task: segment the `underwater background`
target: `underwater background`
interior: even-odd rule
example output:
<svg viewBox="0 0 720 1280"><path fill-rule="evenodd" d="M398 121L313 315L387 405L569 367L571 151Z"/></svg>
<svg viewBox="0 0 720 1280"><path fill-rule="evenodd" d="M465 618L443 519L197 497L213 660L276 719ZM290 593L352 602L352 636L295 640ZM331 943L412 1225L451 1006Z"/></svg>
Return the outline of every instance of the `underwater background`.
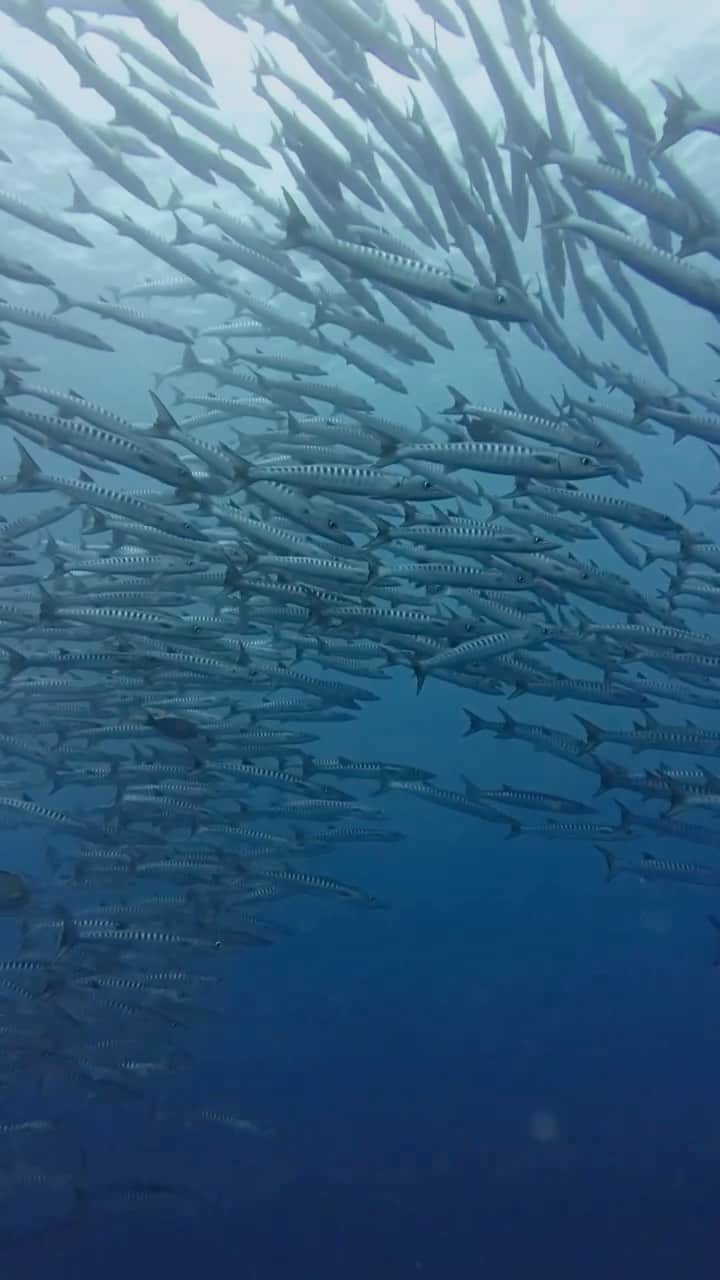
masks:
<svg viewBox="0 0 720 1280"><path fill-rule="evenodd" d="M269 947L231 952L214 963L223 980L219 1018L196 1018L182 1042L193 1068L149 1084L141 1101L90 1098L50 1080L44 1101L59 1125L42 1150L0 1144L0 1171L18 1159L62 1174L87 1167L100 1185L136 1178L181 1184L182 1198L76 1209L71 1191L13 1187L0 1204L0 1276L69 1280L136 1275L367 1280L552 1274L555 1278L715 1276L718 1264L720 978L710 914L720 914L720 889L608 874L593 842L506 837L503 827L389 792L378 801L404 842L338 847L320 869L377 896L390 909L376 912L312 895L278 902L272 916L292 931ZM612 796L594 800L596 776L520 741L465 734L464 706L492 719L499 699L428 679L418 697L411 672L399 667L355 720L318 727L315 754L423 765L445 787L514 785L575 797L616 822ZM659 116L652 79L680 79L699 100L717 102L720 20L699 0L609 6L596 0L564 0L564 18ZM177 352L159 339L98 324L116 348L107 358L24 331L16 349L43 368L35 382L76 390L139 423L149 419L148 388ZM7 189L55 211L70 205L69 171L98 202L117 209L130 205L52 129L3 99L2 144L14 158ZM508 397L493 355L463 317L442 314L455 348L408 372L408 398L373 387L376 412L414 424L417 404L433 415L446 407L450 383L475 400L499 405ZM202 6L176 4L184 28L212 73L218 104L261 150L270 144L270 115L252 92L252 61L262 30L233 31ZM136 244L97 233L93 254L41 238L3 216L3 251L30 260L74 296L137 284L150 271ZM715 319L639 280L636 285L668 350L674 379L709 396L720 369L706 342L719 339ZM681 519L684 506L674 483L707 493L710 457L704 442L663 435L631 438L644 471L642 502ZM93 104L55 53L8 17L0 15L2 54L42 80L89 118ZM543 403L578 385L555 359L509 336L524 381ZM157 1124L157 1113L214 1106L219 1098L258 1127L246 1137ZM610 333L601 346L570 295L563 327L586 351L644 376L649 364ZM5 861L43 884L49 835L39 826L0 832ZM682 162L710 198L720 202L718 139L698 133L679 145ZM447 42L446 57L492 131L501 115L485 82L477 86L470 42ZM502 705L516 718L576 732L575 704L527 695ZM184 325L209 326L229 317L222 298L152 301L152 313ZM9 1123L35 1105L37 1081L8 1081L0 1068L2 1121ZM638 847L669 860L688 859L687 844L649 832ZM431 40L433 23L405 0L388 3L400 25L407 16ZM8 520L42 503L43 495L0 496ZM686 523L720 540L717 510L691 511ZM586 707L579 712L606 725L634 718L626 709ZM507 40L494 5L474 0L501 50ZM16 955L19 924L0 919L1 955ZM519 251L523 274L531 279L539 253L533 231ZM286 41L271 46L297 76L307 74L303 60ZM404 104L405 85L381 66L375 75L389 96ZM98 799L76 788L61 795L66 811L92 808ZM0 473L17 468L11 431L2 425ZM348 367L342 385L367 395L366 379ZM255 179L277 195L284 180L275 169ZM710 729L717 713L691 707L686 715ZM673 702L660 718L683 724L687 709ZM652 565L643 589L662 587L662 569ZM717 636L717 619L708 614L691 624ZM163 163L138 167L161 186ZM182 193L208 192L183 173ZM88 46L113 67L109 44ZM604 567L617 567L601 547L592 557ZM72 465L53 458L53 471L76 473ZM717 852L704 847L696 860L711 864ZM182 386L208 390L201 374ZM657 753L641 757L647 769L664 759ZM582 128L567 104L571 136Z"/></svg>

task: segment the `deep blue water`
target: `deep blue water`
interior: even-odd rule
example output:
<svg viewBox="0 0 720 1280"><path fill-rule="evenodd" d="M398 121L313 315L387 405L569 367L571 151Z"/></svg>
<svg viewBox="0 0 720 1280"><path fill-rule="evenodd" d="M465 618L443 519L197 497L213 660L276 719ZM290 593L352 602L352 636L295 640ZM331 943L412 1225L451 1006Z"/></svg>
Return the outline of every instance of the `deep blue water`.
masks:
<svg viewBox="0 0 720 1280"><path fill-rule="evenodd" d="M588 841L504 840L502 828L391 793L377 802L407 835L403 844L357 845L307 865L375 893L390 909L371 913L335 900L291 899L272 909L294 932L268 949L240 951L219 962L225 978L216 1018L198 1021L185 1041L194 1065L125 1105L71 1093L49 1081L47 1103L59 1120L58 1132L38 1157L23 1148L23 1159L57 1171L61 1186L49 1192L13 1190L0 1221L0 1278L214 1277L242 1280L456 1280L551 1275L557 1280L716 1275L720 1168L720 977L708 913L720 913L720 892L621 876L608 884L602 857ZM460 789L463 775L489 788L506 782L592 800L596 777L519 742L464 735L464 705L495 719L497 700L429 680L417 698L409 671L374 689L383 696L351 724L325 726L312 752L415 763L435 771L439 784ZM38 382L76 389L138 421L148 421L151 375L175 363L176 348L113 328L117 354L105 360L24 332L17 350L43 363ZM413 371L407 400L373 387L378 412L414 424L416 404L435 412L447 405L446 383L497 405L507 397L493 358L463 319L443 317L457 350ZM58 210L68 201L68 167L102 201L108 184L56 147L60 136L9 107L8 145L22 194ZM689 440L674 448L665 431L652 439L626 437L645 467L644 486L628 495L680 517L683 505L672 481L707 495L720 475L704 444ZM43 244L37 264L78 295L167 271L129 247L92 222L96 254ZM718 371L704 344L718 335L713 319L637 283L666 343L675 379L708 395ZM706 88L709 56L720 40L691 44L665 6L661 31L639 69L630 33L626 55L636 90L658 110L649 81L677 60L692 91ZM158 1203L75 1206L63 1177L80 1175L84 1151L97 1184L138 1178L179 1183L184 1194ZM605 724L632 722L631 711L523 697L505 705L520 720L577 730L573 710ZM581 385L552 359L514 333L508 339L524 379L543 402ZM264 1138L171 1127L154 1113L224 1105L272 1133ZM586 349L653 379L661 375L610 334L602 349L570 299L564 328ZM41 879L47 836L27 830L2 832L3 857ZM717 139L685 148L688 169L718 195ZM206 301L153 304L179 323L223 321L228 307ZM712 865L717 851L652 836L634 848ZM15 1119L31 1102L13 1085L0 1094L0 1119ZM7 251L25 257L37 246L25 228L7 221ZM231 57L215 43L225 100L233 110ZM698 509L687 521L720 541L717 512ZM9 438L0 437L0 471L12 471L16 460ZM9 517L45 499L0 498ZM97 795L63 793L64 806L97 804ZM683 724L685 708L667 702L660 718ZM348 368L342 382L367 395L368 382ZM718 716L693 707L686 714L712 728ZM692 614L690 625L716 633L716 620ZM596 801L603 819L616 821L613 799ZM0 1149L0 1170L13 1168L17 1149ZM661 586L659 568L643 574L643 590ZM605 749L610 758L638 767L622 747ZM0 936L3 954L15 954L11 925ZM28 305L47 305L48 297L31 289L22 294ZM12 57L36 47L15 32ZM621 568L609 549L595 555L604 568ZM232 35L246 69L249 38ZM644 39L653 17L641 13L635 38ZM252 131L267 141L267 120L257 118ZM208 192L186 174L184 193ZM533 241L523 269L538 267ZM539 825L542 816L520 811L521 821ZM615 394L605 402L625 410L629 402ZM661 756L645 754L642 768L659 764ZM206 392L206 378L182 384Z"/></svg>

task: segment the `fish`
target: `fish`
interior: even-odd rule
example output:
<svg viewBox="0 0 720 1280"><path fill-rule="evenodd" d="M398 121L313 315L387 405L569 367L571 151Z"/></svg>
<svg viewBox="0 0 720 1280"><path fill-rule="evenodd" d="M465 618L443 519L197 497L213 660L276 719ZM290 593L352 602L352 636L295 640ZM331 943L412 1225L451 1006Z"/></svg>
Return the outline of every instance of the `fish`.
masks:
<svg viewBox="0 0 720 1280"><path fill-rule="evenodd" d="M664 881L670 883L679 883L712 889L720 887L720 873L713 868L700 864L680 862L658 858L647 852L641 853L639 861L635 860L631 863L618 860L614 852L598 846L606 864L608 882L621 875L633 875L645 881Z"/></svg>
<svg viewBox="0 0 720 1280"><path fill-rule="evenodd" d="M289 192L284 192L289 211L286 227L286 248L309 247L345 264L358 273L417 297L472 314L510 321L522 321L529 318L522 299L506 288L488 289L414 259L404 259L371 246L348 241L336 240L307 221Z"/></svg>
<svg viewBox="0 0 720 1280"><path fill-rule="evenodd" d="M592 845L601 849L608 877L663 881L716 889L718 774L720 547L715 524L720 400L702 378L719 306L720 212L712 185L693 176L719 129L715 105L703 106L647 48L643 69L609 65L582 16L546 0L501 0L494 16L472 0L422 0L407 27L384 0L214 0L180 23L160 0L52 16L43 0L4 0L7 137L0 210L7 235L0 261L0 413L6 473L0 476L0 818L6 838L0 879L3 1196L20 1192L40 1220L42 1196L63 1192L70 1222L111 1204L188 1212L243 1195L244 1166L225 1179L223 1143L283 1134L282 1108L248 1102L236 1044L217 1032L238 1022L238 982L261 999L278 973L301 974L310 938L331 968L339 936L369 951L403 940L403 915L439 858L447 901L475 898L491 873L513 904L532 864L571 888L580 912L592 881ZM142 1136L149 1120L177 1162L201 1136L209 1157L203 1176L152 1168ZM235 1098L207 1093L207 1054L242 1081ZM121 1150L110 1174L90 1157L110 1127ZM216 32L227 66L247 69L240 108L212 43ZM78 1095L87 1119L71 1133L55 1109ZM262 1143L232 1151L254 1178ZM670 854L635 852L647 837L672 841ZM258 1009L244 1002L241 1033L251 1041ZM40 61L49 48L62 92ZM160 343L181 345L171 368ZM602 910L612 920L621 886ZM528 700L526 720L509 703Z"/></svg>

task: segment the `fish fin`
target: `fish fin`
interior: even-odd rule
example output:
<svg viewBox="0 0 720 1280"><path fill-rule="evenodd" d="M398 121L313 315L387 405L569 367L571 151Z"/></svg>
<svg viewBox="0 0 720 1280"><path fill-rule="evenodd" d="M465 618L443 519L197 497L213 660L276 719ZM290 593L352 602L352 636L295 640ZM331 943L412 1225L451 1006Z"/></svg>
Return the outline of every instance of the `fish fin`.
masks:
<svg viewBox="0 0 720 1280"><path fill-rule="evenodd" d="M153 424L152 430L159 435L164 436L170 436L179 430L179 425L170 412L153 390L148 392L156 410L156 417Z"/></svg>
<svg viewBox="0 0 720 1280"><path fill-rule="evenodd" d="M606 875L605 879L607 883L611 882L617 874L617 859L615 854L610 850L596 843L595 848L600 852L604 859L606 866Z"/></svg>
<svg viewBox="0 0 720 1280"><path fill-rule="evenodd" d="M194 238L191 230L175 211L174 215L176 227L175 230L175 238L173 242L177 246L192 244Z"/></svg>
<svg viewBox="0 0 720 1280"><path fill-rule="evenodd" d="M285 229L285 248L292 249L302 245L305 234L310 228L310 224L289 192L283 187L283 193L288 209L288 214Z"/></svg>
<svg viewBox="0 0 720 1280"><path fill-rule="evenodd" d="M196 355L192 345L188 344L184 349L181 364L182 372L197 371L202 369L202 364Z"/></svg>
<svg viewBox="0 0 720 1280"><path fill-rule="evenodd" d="M720 967L720 919L716 916L712 914L708 914L707 918L709 922L718 935L715 941L715 951L713 959L713 967Z"/></svg>
<svg viewBox="0 0 720 1280"><path fill-rule="evenodd" d="M502 727L496 731L496 737L511 737L515 736L516 726L516 722L503 708L498 708L503 721Z"/></svg>
<svg viewBox="0 0 720 1280"><path fill-rule="evenodd" d="M58 305L54 308L53 315L56 316L62 315L64 311L68 311L74 306L74 302L70 296L54 286L53 289Z"/></svg>
<svg viewBox="0 0 720 1280"><path fill-rule="evenodd" d="M416 694L420 694L422 688L426 678L426 671L425 671L421 660L413 660L410 664L415 675L416 681Z"/></svg>
<svg viewBox="0 0 720 1280"><path fill-rule="evenodd" d="M528 680L519 678L515 679L515 686L511 693L508 696L508 700L512 700L519 697L528 692L530 686Z"/></svg>
<svg viewBox="0 0 720 1280"><path fill-rule="evenodd" d="M2 386L2 396L4 397L22 394L24 389L24 385L20 376L15 372L7 369L4 373L4 378Z"/></svg>
<svg viewBox="0 0 720 1280"><path fill-rule="evenodd" d="M686 488L678 482L673 482L675 486L680 492L683 498L685 505L683 515L687 515L694 506L696 501Z"/></svg>
<svg viewBox="0 0 720 1280"><path fill-rule="evenodd" d="M455 387L447 383L447 390L451 393L453 404L441 412L444 414L449 414L463 411L467 405L471 403L470 398L465 395Z"/></svg>
<svg viewBox="0 0 720 1280"><path fill-rule="evenodd" d="M68 212L89 214L95 212L95 208L80 186L71 174L68 174L69 179L72 187L73 195L72 203L67 210Z"/></svg>
<svg viewBox="0 0 720 1280"><path fill-rule="evenodd" d="M58 903L56 909L62 923L61 935L58 946L57 959L63 955L77 943L78 939L78 933L73 918L64 903Z"/></svg>
<svg viewBox="0 0 720 1280"><path fill-rule="evenodd" d="M600 778L599 784L594 794L596 796L600 795L621 785L616 779L621 766L613 766L612 768L595 756L595 760Z"/></svg>
<svg viewBox="0 0 720 1280"><path fill-rule="evenodd" d="M485 798L482 788L478 787L474 782L466 777L463 773L461 776L465 786L465 793L467 798L473 801L480 801L485 799Z"/></svg>
<svg viewBox="0 0 720 1280"><path fill-rule="evenodd" d="M39 465L28 451L16 438L15 445L20 456L19 464L15 482L15 486L19 492L35 487L43 475Z"/></svg>
<svg viewBox="0 0 720 1280"><path fill-rule="evenodd" d="M604 738L604 730L600 727L585 718L575 714L575 719L579 721L585 731L587 740L585 751L590 751L603 742Z"/></svg>
<svg viewBox="0 0 720 1280"><path fill-rule="evenodd" d="M55 619L58 606L54 596L45 589L41 583L37 583L40 594L40 603L39 620L49 622Z"/></svg>
<svg viewBox="0 0 720 1280"><path fill-rule="evenodd" d="M2 649L3 661L6 662L8 669L5 679L8 681L21 672L27 667L27 660L24 654L8 645L3 642Z"/></svg>
<svg viewBox="0 0 720 1280"><path fill-rule="evenodd" d="M470 736L486 728L486 722L479 716L467 708L463 708L464 712L467 716L469 721L468 726L463 736Z"/></svg>
<svg viewBox="0 0 720 1280"><path fill-rule="evenodd" d="M635 815L621 802L615 799L615 803L620 812L620 828L624 830L629 830L634 826Z"/></svg>

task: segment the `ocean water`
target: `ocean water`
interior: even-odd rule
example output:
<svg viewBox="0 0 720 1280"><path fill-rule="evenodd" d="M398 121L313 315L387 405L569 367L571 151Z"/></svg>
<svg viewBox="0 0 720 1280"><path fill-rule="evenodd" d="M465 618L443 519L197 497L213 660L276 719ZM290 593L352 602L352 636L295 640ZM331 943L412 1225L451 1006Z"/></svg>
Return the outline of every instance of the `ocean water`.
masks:
<svg viewBox="0 0 720 1280"><path fill-rule="evenodd" d="M52 1141L30 1151L0 1137L0 1171L21 1162L58 1174L56 1188L16 1187L0 1201L0 1278L212 1277L251 1280L466 1280L551 1275L557 1280L716 1275L720 1139L720 978L709 914L720 914L720 890L621 876L608 882L604 860L591 841L546 840L530 833L509 840L497 825L389 792L379 802L404 842L350 845L309 866L377 895L390 909L371 912L327 897L278 902L273 916L293 929L269 948L239 950L219 959L221 1017L196 1020L182 1042L192 1066L124 1103L49 1080L41 1103L59 1120ZM633 723L633 711L523 696L510 702L428 679L418 697L411 671L399 667L351 723L319 726L313 753L392 761L432 769L439 785L524 786L595 803L601 821L618 819L612 794L593 800L597 777L517 740L465 735L464 707L496 719L498 703L519 719L577 732L574 711L606 725ZM563 0L559 10L662 120L662 103L651 82L678 77L701 102L717 106L720 24L704 3L635 2L621 10L591 0ZM114 343L114 354L87 352L23 330L12 348L43 367L31 380L77 391L138 422L150 422L153 375L176 363L177 347L86 316L79 320ZM331 376L372 399L379 414L415 425L418 405L433 414L447 406L449 383L476 400L499 405L508 397L494 358L465 317L441 314L456 350L436 353L434 366L395 367L408 384L407 398L373 386L355 369L330 365ZM0 186L57 212L70 201L69 172L95 201L115 210L140 208L89 166L56 130L3 99L2 144L14 160L0 172ZM74 218L96 244L92 253L50 240L2 214L3 253L30 260L72 295L88 297L168 272L94 218ZM271 143L270 113L252 92L253 47L264 43L295 76L309 73L288 41L229 29L200 5L177 3L176 10L213 76L220 108L262 149ZM622 438L640 460L645 479L627 495L682 519L683 503L675 483L707 495L720 476L705 443L657 436ZM690 389L711 395L720 365L705 343L720 340L714 318L632 277L668 350L673 377ZM0 14L2 55L42 80L87 119L108 120L107 110L49 47ZM514 331L505 335L527 386L545 404L563 391L587 395L573 375ZM614 359L636 375L663 381L655 368L610 332L600 345L569 292L564 331L594 358ZM469 44L440 36L440 45L489 128L499 130L501 114ZM183 1195L76 1209L72 1186L89 1175L90 1185L177 1182ZM221 181L217 193L165 160L132 162L149 184L166 194L172 176L188 198L213 197L244 214L245 199ZM710 196L720 201L720 142L696 133L671 152ZM48 831L32 827L1 832L4 860L44 884ZM226 1106L264 1132L243 1136L162 1123L162 1113ZM207 298L154 300L147 309L180 325L206 326L230 318L227 302ZM0 1063L0 1122L11 1123L39 1104L36 1084L5 1077ZM717 851L648 833L632 850L717 866ZM717 726L717 713L663 702L661 720ZM430 39L433 25L407 0L388 0L402 30L407 17ZM51 300L42 290L2 282L7 299L45 308ZM657 767L663 756L608 747L604 754L631 767ZM425 85L418 91L442 143L452 146L451 130ZM541 260L533 231L517 252L530 287ZM720 542L719 513L699 507L686 522ZM407 85L375 62L375 78L398 103L407 103ZM45 496L0 496L8 519L43 504ZM496 4L475 0L502 52L508 53ZM95 808L98 796L76 790L61 795L65 810ZM2 424L0 473L16 468L11 430ZM578 151L589 146L570 96L563 102ZM285 177L277 160L254 178L277 194ZM17 924L0 922L2 955L15 955ZM42 465L75 476L78 467L36 448ZM119 70L109 42L87 43L103 65ZM169 236L173 217L141 210L142 220ZM604 568L623 569L600 542L590 557ZM641 577L649 595L663 586L661 565ZM717 634L717 619L692 614L691 626ZM320 277L315 261L297 256L308 280ZM199 374L182 387L205 393L211 384ZM597 398L625 410L629 401L600 391ZM530 828L544 817L521 809L516 816ZM291 301L287 312L304 320L309 309ZM501 494L511 485L491 478L486 487ZM78 537L72 519L59 532ZM219 355L207 339L199 354Z"/></svg>

